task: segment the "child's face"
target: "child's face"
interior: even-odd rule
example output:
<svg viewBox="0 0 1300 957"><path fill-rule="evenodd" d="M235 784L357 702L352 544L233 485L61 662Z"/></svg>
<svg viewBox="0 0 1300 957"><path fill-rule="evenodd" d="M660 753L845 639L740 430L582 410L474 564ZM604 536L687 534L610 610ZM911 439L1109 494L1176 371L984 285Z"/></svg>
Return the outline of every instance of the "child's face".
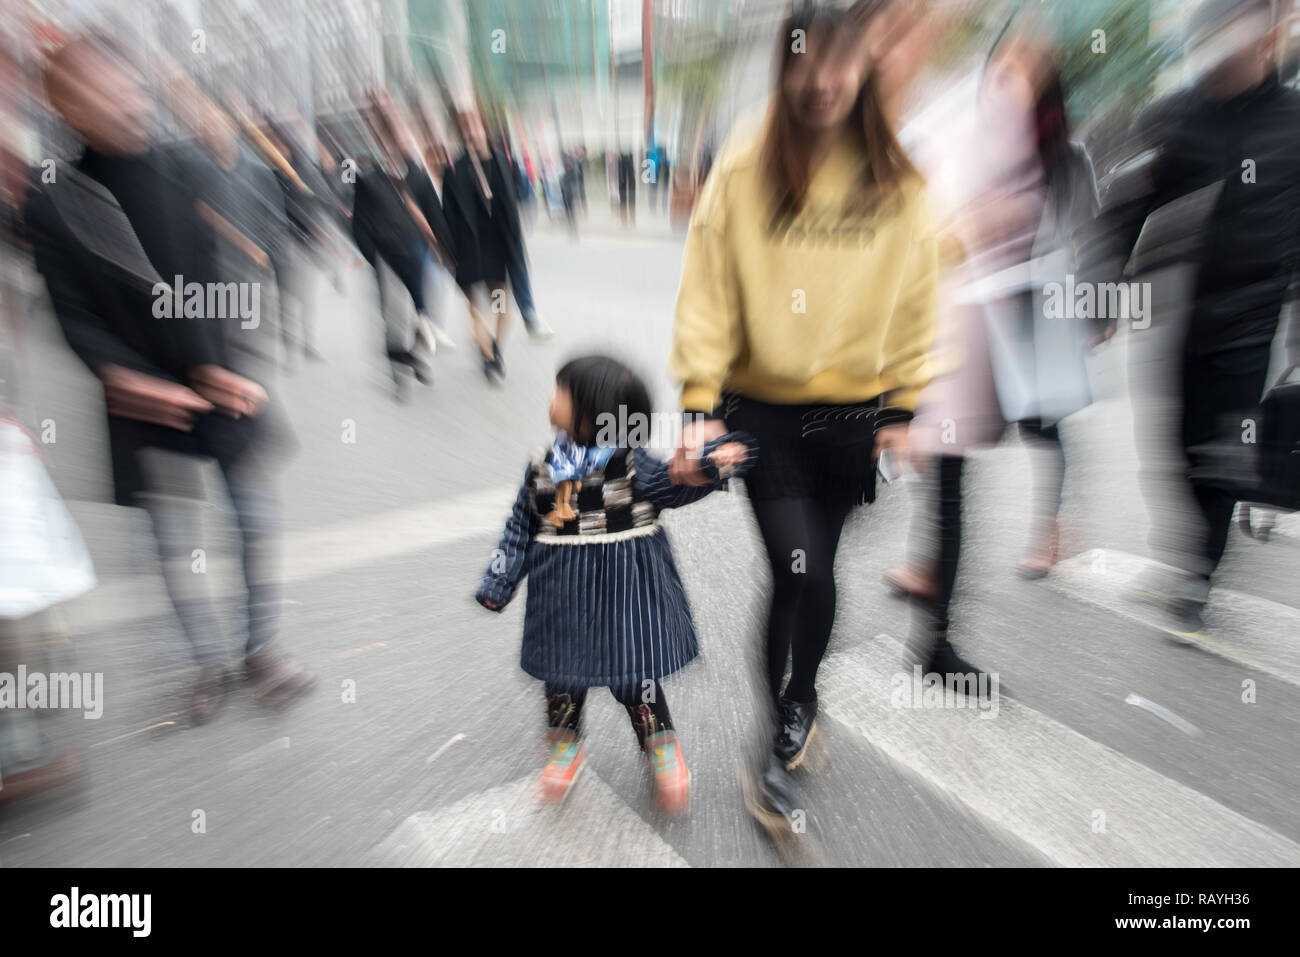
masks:
<svg viewBox="0 0 1300 957"><path fill-rule="evenodd" d="M568 389L558 382L549 404L549 415L551 425L558 430L564 431L571 437L575 437L576 430L572 397Z"/></svg>

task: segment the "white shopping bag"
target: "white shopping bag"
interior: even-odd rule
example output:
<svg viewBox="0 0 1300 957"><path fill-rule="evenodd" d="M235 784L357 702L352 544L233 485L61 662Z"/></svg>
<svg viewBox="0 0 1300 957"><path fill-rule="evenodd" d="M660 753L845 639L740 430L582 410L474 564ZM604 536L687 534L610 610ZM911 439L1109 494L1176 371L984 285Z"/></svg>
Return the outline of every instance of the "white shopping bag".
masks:
<svg viewBox="0 0 1300 957"><path fill-rule="evenodd" d="M40 460L35 443L21 426L10 420L0 419L0 619L21 619L89 591L96 583L93 565L79 531Z"/></svg>

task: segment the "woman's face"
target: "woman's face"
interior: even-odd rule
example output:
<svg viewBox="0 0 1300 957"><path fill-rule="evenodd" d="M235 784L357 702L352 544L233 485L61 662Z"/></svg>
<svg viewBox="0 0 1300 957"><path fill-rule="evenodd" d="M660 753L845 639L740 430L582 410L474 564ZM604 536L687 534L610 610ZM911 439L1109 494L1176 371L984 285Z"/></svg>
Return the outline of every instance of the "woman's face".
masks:
<svg viewBox="0 0 1300 957"><path fill-rule="evenodd" d="M1032 108L1046 83L1048 59L1043 50L1028 40L1014 40L1003 45L990 64L985 82L984 96L992 103L1009 108Z"/></svg>
<svg viewBox="0 0 1300 957"><path fill-rule="evenodd" d="M859 31L847 30L832 32L827 27L814 25L807 35L802 52L792 53L782 80L782 93L790 113L801 127L811 132L823 132L835 129L845 123L852 111L868 70L866 45ZM791 38L791 43L799 42L799 38Z"/></svg>

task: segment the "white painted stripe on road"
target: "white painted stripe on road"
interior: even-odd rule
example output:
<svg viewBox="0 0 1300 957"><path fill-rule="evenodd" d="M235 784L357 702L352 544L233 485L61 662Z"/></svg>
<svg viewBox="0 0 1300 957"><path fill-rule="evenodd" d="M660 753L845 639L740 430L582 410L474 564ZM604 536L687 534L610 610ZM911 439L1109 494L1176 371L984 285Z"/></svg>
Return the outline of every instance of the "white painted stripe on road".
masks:
<svg viewBox="0 0 1300 957"><path fill-rule="evenodd" d="M431 867L687 867L688 863L588 767L573 787L563 807L544 807L531 799L535 774L476 793L447 807L414 814L401 823L375 850L376 863L386 866Z"/></svg>
<svg viewBox="0 0 1300 957"><path fill-rule="evenodd" d="M517 487L500 487L471 492L438 502L348 520L320 529L287 535L284 542L284 582L302 582L350 568L371 564L481 536L497 539L518 493ZM158 575L142 575L108 582L64 606L71 634L172 613L159 568ZM208 571L214 597L229 597L242 587L238 563L232 559L209 560ZM481 564L486 567L491 555L485 552Z"/></svg>
<svg viewBox="0 0 1300 957"><path fill-rule="evenodd" d="M1185 734L1192 737L1200 737L1202 733L1199 728L1166 707L1134 693L1130 693L1125 699L1125 703L1130 704L1143 709L1165 721Z"/></svg>
<svg viewBox="0 0 1300 957"><path fill-rule="evenodd" d="M1295 685L1300 685L1300 609L1238 591L1213 588L1208 606L1209 630L1205 635L1184 639L1188 643L1229 660L1266 673ZM1095 549L1059 562L1045 581L1062 595L1089 603L1157 631L1165 627L1159 620L1160 610L1139 604L1128 596L1133 586L1148 572L1169 567L1144 557L1112 549Z"/></svg>
<svg viewBox="0 0 1300 957"><path fill-rule="evenodd" d="M1298 866L1300 846L1282 835L1010 698L1000 697L996 710L895 708L891 699L894 675L905 675L901 645L883 635L828 657L819 673L821 707L824 713L864 735L881 753L956 799L992 825L1023 840L1062 866Z"/></svg>

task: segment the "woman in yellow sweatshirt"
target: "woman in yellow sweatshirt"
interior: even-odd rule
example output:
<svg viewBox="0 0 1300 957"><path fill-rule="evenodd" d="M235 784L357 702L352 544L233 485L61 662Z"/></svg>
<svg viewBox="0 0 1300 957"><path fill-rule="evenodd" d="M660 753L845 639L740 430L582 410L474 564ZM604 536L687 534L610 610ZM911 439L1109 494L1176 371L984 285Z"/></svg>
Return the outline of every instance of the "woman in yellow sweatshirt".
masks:
<svg viewBox="0 0 1300 957"><path fill-rule="evenodd" d="M836 598L833 564L842 526L851 507L874 500L876 458L885 447L902 449L917 393L925 385L935 317L938 262L923 183L896 140L881 107L872 55L883 20L862 12L882 5L859 2L849 11L804 8L787 20L779 41L778 87L761 130L733 132L700 194L688 234L676 311L670 370L682 384L682 409L712 418L687 425L671 471L675 482L703 482L694 450L730 429L743 429L758 439L758 462L745 481L772 568L773 589L767 636L768 674L778 713L771 778L779 783L802 762L816 731L815 675L831 634ZM791 667L789 683L781 689L787 660Z"/></svg>

